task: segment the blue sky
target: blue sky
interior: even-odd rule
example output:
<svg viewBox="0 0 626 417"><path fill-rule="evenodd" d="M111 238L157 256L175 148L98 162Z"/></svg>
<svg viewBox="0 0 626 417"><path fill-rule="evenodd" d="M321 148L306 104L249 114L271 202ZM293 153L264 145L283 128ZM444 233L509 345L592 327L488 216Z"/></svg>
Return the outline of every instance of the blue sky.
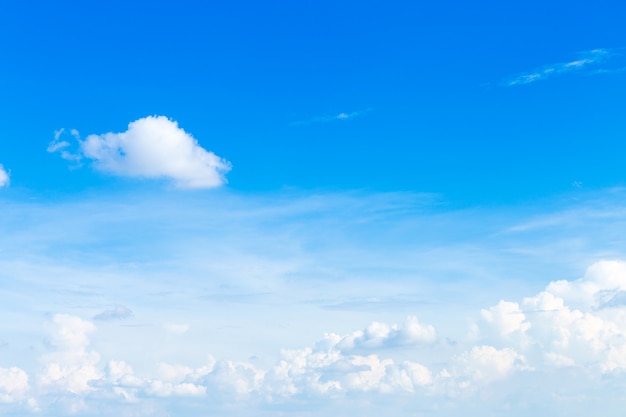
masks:
<svg viewBox="0 0 626 417"><path fill-rule="evenodd" d="M4 415L241 416L395 415L400 416L503 415L618 415L625 405L626 331L625 177L626 34L623 3L527 2L523 4L442 2L231 2L227 3L115 1L105 3L5 1L0 7L0 130L0 395L0 410Z"/></svg>

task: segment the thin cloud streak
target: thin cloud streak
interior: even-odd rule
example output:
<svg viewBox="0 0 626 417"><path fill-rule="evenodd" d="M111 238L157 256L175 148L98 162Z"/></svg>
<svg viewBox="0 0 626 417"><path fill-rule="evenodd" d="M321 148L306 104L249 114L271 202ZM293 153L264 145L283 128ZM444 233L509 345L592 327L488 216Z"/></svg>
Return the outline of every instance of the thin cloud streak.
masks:
<svg viewBox="0 0 626 417"><path fill-rule="evenodd" d="M615 54L612 50L599 48L584 52L580 54L581 58L563 63L557 63L544 66L536 69L530 72L519 74L505 81L504 84L509 87L528 84L547 79L556 76L576 72L581 72L589 69L589 67L609 59ZM603 70L595 70L596 73Z"/></svg>
<svg viewBox="0 0 626 417"><path fill-rule="evenodd" d="M333 115L318 116L313 118L304 120L296 121L289 123L292 125L306 125L318 123L327 123L331 122L340 121L350 120L359 117L363 116L373 110L370 108L361 111L347 112L341 112L337 114Z"/></svg>

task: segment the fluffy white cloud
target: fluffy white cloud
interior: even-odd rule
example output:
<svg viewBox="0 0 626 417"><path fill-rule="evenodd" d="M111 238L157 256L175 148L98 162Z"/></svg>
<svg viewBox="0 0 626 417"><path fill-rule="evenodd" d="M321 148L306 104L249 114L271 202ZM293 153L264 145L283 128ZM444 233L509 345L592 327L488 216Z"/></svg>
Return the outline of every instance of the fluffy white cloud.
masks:
<svg viewBox="0 0 626 417"><path fill-rule="evenodd" d="M93 161L93 166L101 171L120 176L146 178L161 178L173 180L179 188L208 188L220 186L225 183L225 175L231 168L230 163L201 147L195 138L178 126L178 123L164 116L149 116L130 123L126 131L118 133L92 134L81 140L76 131L72 129L71 134L79 142L79 149L75 154L66 150L71 146L69 142L61 140L62 130L55 132L55 139L48 147L48 152L60 152L63 158L69 160L80 160L85 158Z"/></svg>
<svg viewBox="0 0 626 417"><path fill-rule="evenodd" d="M2 164L0 164L0 188L9 184L9 176L7 172L4 168Z"/></svg>
<svg viewBox="0 0 626 417"><path fill-rule="evenodd" d="M615 261L602 261L591 266L583 278L573 281L556 281L549 284L545 290L534 296L524 298L521 304L503 301L491 308L482 312L486 325L485 334L498 334L501 338L501 342L524 353L538 365L542 364L558 367L571 366L595 368L603 372L618 370L626 370L626 306L623 302L626 288L626 263ZM516 338L511 335L521 336Z"/></svg>
<svg viewBox="0 0 626 417"><path fill-rule="evenodd" d="M43 386L54 390L65 391L75 394L85 393L93 390L92 381L99 380L102 376L102 371L97 367L100 357L98 353L87 349L90 343L89 334L95 330L95 326L90 322L74 316L63 314L58 314L52 317L52 329L50 338L54 351L44 356L45 367L39 377L39 383Z"/></svg>
<svg viewBox="0 0 626 417"><path fill-rule="evenodd" d="M29 389L28 376L22 369L15 367L9 368L0 368L0 402L7 403L22 400Z"/></svg>
<svg viewBox="0 0 626 417"><path fill-rule="evenodd" d="M436 332L433 326L420 323L417 317L411 316L401 325L394 324L390 325L384 323L374 322L363 330L353 332L344 336L340 336L335 334L328 334L325 339L334 344L340 351L347 351L408 345L433 343L436 339Z"/></svg>
<svg viewBox="0 0 626 417"><path fill-rule="evenodd" d="M500 349L487 345L473 347L472 349L460 355L454 359L453 364L456 368L454 372L459 379L462 387L468 386L472 383L489 383L506 377L516 370L527 369L526 360L524 356L509 348Z"/></svg>
<svg viewBox="0 0 626 417"><path fill-rule="evenodd" d="M433 382L432 372L423 365L410 361L396 363L392 358L381 359L376 355L343 355L340 351L333 349L325 350L307 348L303 349L283 351L281 360L264 375L262 391L270 396L287 397L298 395L321 396L341 396L353 392L369 392L388 393L411 392L429 385Z"/></svg>

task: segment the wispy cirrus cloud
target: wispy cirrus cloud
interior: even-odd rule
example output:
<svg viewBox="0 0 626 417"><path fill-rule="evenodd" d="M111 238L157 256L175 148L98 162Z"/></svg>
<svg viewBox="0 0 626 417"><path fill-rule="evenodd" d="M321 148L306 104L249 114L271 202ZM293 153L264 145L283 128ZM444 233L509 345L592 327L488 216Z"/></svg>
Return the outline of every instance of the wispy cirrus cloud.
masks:
<svg viewBox="0 0 626 417"><path fill-rule="evenodd" d="M602 48L581 52L578 58L571 61L551 64L540 67L528 72L517 74L505 80L504 85L509 87L528 84L547 79L552 77L569 73L591 71L594 73L599 73L616 72L616 69L597 68L592 70L597 65L608 60L617 55L614 50Z"/></svg>
<svg viewBox="0 0 626 417"><path fill-rule="evenodd" d="M337 121L343 121L352 119L363 116L368 113L373 109L368 108L360 111L348 112L341 112L337 114L331 115L318 116L313 118L296 121L289 123L292 125L305 125L319 123L325 123Z"/></svg>
<svg viewBox="0 0 626 417"><path fill-rule="evenodd" d="M110 309L105 310L100 313L96 314L93 318L93 320L100 321L123 320L129 318L133 316L133 312L128 308L122 305L118 305Z"/></svg>

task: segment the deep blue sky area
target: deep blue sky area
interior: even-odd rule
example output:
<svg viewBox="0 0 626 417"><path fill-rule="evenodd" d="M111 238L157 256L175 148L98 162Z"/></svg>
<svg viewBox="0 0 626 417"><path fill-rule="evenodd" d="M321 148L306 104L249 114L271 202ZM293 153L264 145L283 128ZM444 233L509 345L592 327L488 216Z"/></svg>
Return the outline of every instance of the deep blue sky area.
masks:
<svg viewBox="0 0 626 417"><path fill-rule="evenodd" d="M238 190L275 190L286 186L307 189L356 189L433 192L463 204L488 204L530 199L570 190L574 181L591 188L621 185L626 175L623 166L625 124L623 114L626 84L623 71L626 40L622 22L626 7L623 2L444 2L191 2L58 2L4 1L0 11L1 90L0 153L16 187L80 188L93 181L88 172L75 173L44 149L57 128L75 128L83 134L125 131L128 122L149 115L168 115L206 147L233 163L228 186ZM506 87L507 79L549 65L574 61L584 52L599 48L612 51L605 63L613 72L576 71L529 84ZM18 173L14 166L23 161L38 169ZM341 113L359 113L349 120L328 120Z"/></svg>

